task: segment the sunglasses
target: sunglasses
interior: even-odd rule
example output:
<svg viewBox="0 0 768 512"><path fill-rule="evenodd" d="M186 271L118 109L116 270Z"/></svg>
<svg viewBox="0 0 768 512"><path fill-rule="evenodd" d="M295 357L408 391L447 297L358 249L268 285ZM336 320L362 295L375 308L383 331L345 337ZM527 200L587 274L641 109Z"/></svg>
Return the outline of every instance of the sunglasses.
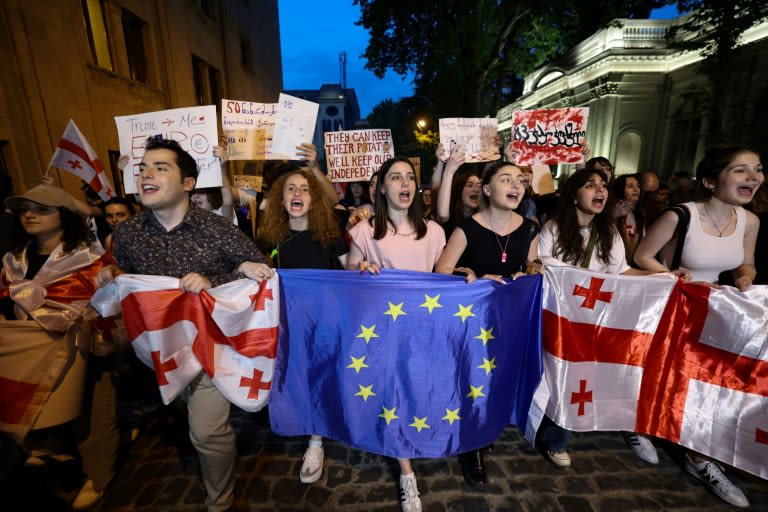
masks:
<svg viewBox="0 0 768 512"><path fill-rule="evenodd" d="M14 210L17 215L21 215L25 213L30 212L36 215L49 215L54 213L58 211L58 207L40 205L38 204L23 204Z"/></svg>

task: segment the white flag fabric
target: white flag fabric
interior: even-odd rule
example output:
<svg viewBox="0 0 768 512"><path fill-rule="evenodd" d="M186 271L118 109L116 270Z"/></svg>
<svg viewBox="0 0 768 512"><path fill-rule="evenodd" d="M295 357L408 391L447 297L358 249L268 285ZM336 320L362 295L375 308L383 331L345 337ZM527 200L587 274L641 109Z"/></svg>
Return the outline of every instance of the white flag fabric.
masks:
<svg viewBox="0 0 768 512"><path fill-rule="evenodd" d="M128 335L139 358L154 370L163 401L167 404L180 394L201 370L206 372L222 394L239 407L248 411L257 411L265 406L269 398L277 344L279 315L279 292L277 276L260 284L246 279L235 281L198 294L180 292L178 279L158 276L120 275L113 283L94 294L93 305L102 315L113 315L121 309Z"/></svg>
<svg viewBox="0 0 768 512"><path fill-rule="evenodd" d="M59 168L76 175L86 182L105 201L115 196L114 189L102 166L96 153L80 131L72 119L70 119L49 164L48 169Z"/></svg>
<svg viewBox="0 0 768 512"><path fill-rule="evenodd" d="M678 282L671 278L603 275L568 267L548 268L544 286L543 316L544 366L545 378L537 393L526 433L531 440L543 411L562 427L575 431L629 430L664 438L763 477L768 477L768 369L768 286L753 286L746 294L729 287L717 291L705 286Z"/></svg>
<svg viewBox="0 0 768 512"><path fill-rule="evenodd" d="M0 430L12 436L17 442L22 443L24 438L37 419L55 387L74 360L76 331L68 333L51 333L46 331L33 321L0 321Z"/></svg>

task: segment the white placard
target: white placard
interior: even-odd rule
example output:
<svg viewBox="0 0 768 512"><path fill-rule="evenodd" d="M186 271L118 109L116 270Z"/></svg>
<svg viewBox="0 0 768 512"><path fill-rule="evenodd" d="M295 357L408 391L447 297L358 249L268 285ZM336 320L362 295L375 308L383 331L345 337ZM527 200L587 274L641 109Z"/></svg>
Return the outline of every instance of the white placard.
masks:
<svg viewBox="0 0 768 512"><path fill-rule="evenodd" d="M326 132L324 136L324 144L329 178L335 182L350 182L368 180L373 173L377 171L384 162L394 156L394 147L390 129L371 129L361 130Z"/></svg>
<svg viewBox="0 0 768 512"><path fill-rule="evenodd" d="M274 129L272 145L272 159L298 160L296 153L296 146L305 143L311 143L313 138L319 106L317 103L312 102L282 93L279 96L277 116Z"/></svg>
<svg viewBox="0 0 768 512"><path fill-rule="evenodd" d="M459 144L463 147L465 155L465 162L485 162L498 160L500 156L498 133L498 122L496 118L444 118L439 120L439 136L445 150L444 157L448 157L453 146Z"/></svg>
<svg viewBox="0 0 768 512"><path fill-rule="evenodd" d="M120 153L129 156L130 160L123 172L123 181L126 194L138 193L135 179L138 174L138 165L141 161L147 139L151 137L160 137L174 140L196 160L199 172L196 188L218 187L222 185L219 159L213 155L213 149L218 143L216 106L210 105L174 109L124 116L115 116L119 139Z"/></svg>

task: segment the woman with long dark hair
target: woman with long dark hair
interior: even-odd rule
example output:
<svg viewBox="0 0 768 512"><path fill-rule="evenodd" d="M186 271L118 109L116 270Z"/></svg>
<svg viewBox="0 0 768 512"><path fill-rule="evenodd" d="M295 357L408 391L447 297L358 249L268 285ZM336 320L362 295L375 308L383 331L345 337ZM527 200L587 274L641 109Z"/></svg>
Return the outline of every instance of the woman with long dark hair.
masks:
<svg viewBox="0 0 768 512"><path fill-rule="evenodd" d="M360 222L350 230L352 244L346 267L377 274L381 268L389 268L427 272L433 271L445 244L445 234L437 223L423 220L421 213L421 205L417 195L416 173L411 162L404 158L394 158L385 162L380 169L375 203L375 214L373 218ZM400 471L401 507L404 512L417 512L422 509L415 476L409 459L399 459Z"/></svg>
<svg viewBox="0 0 768 512"><path fill-rule="evenodd" d="M689 272L693 281L717 287L721 272L731 271L734 284L742 292L752 286L756 273L754 254L760 221L755 214L744 209L764 182L763 167L758 152L746 147L721 145L708 148L696 171L698 200L682 203L691 215L684 240L677 240L679 217L675 212L668 211L661 215L649 229L646 237L635 250L635 262L642 268L655 271L666 271L672 263L678 244L683 243L679 267ZM725 476L720 466L714 460L688 450L685 457L685 469L722 499L735 506L745 507L750 504L744 493ZM661 253L661 263L655 256Z"/></svg>
<svg viewBox="0 0 768 512"><path fill-rule="evenodd" d="M485 208L466 219L454 230L437 265L437 272L447 274L457 272L465 274L467 282L473 282L477 277L492 279L504 284L503 278L516 278L527 269L529 263L537 259L538 245L538 225L516 212L525 194L523 172L518 166L502 161L488 166L484 172L481 183L482 197ZM474 450L460 456L464 477L469 485L480 490L487 488L488 482L483 450Z"/></svg>
<svg viewBox="0 0 768 512"><path fill-rule="evenodd" d="M605 209L608 201L607 177L603 171L593 168L585 168L577 171L567 179L561 191L560 204L552 219L543 225L539 245L539 257L544 265L557 266L567 265L580 267L600 273L632 275L644 275L656 272L632 269L627 262L624 245L611 214ZM571 466L571 459L566 449L571 432L553 423L549 418L545 417L539 430L539 443L548 459L556 465L563 467ZM638 457L652 464L658 463L658 456L654 446L648 438L632 432L623 432L624 438Z"/></svg>
<svg viewBox="0 0 768 512"><path fill-rule="evenodd" d="M0 288L0 302L2 314L9 325L5 335L10 336L15 323L38 326L40 337L69 348L64 360L73 361L85 340L80 327L87 323L84 317L90 298L96 290L94 280L97 273L111 262L99 242L95 240L73 198L61 188L40 184L22 195L7 198L4 204L16 214L11 226L12 248L4 257ZM72 505L76 511L88 508L101 498L105 488L114 476L116 458L119 445L119 433L116 427L116 392L109 365L102 366L98 357L89 361L84 410L73 426L87 480ZM59 377L63 380L71 367L62 366ZM45 440L44 431L38 437ZM67 397L78 401L80 397ZM51 397L41 397L46 401Z"/></svg>

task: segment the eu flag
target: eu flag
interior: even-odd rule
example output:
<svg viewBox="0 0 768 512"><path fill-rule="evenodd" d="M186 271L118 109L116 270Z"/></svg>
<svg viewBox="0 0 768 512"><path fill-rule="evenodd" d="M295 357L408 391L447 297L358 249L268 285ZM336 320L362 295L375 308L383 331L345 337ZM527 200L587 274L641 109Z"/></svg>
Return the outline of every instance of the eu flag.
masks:
<svg viewBox="0 0 768 512"><path fill-rule="evenodd" d="M492 443L509 423L524 427L534 391L541 379L541 276L526 276L504 285L482 279L468 286L461 277L385 269L377 276L351 271L280 270L281 296L280 340L269 408L272 430L282 435L318 434L369 452L400 458L438 458L479 448Z"/></svg>

